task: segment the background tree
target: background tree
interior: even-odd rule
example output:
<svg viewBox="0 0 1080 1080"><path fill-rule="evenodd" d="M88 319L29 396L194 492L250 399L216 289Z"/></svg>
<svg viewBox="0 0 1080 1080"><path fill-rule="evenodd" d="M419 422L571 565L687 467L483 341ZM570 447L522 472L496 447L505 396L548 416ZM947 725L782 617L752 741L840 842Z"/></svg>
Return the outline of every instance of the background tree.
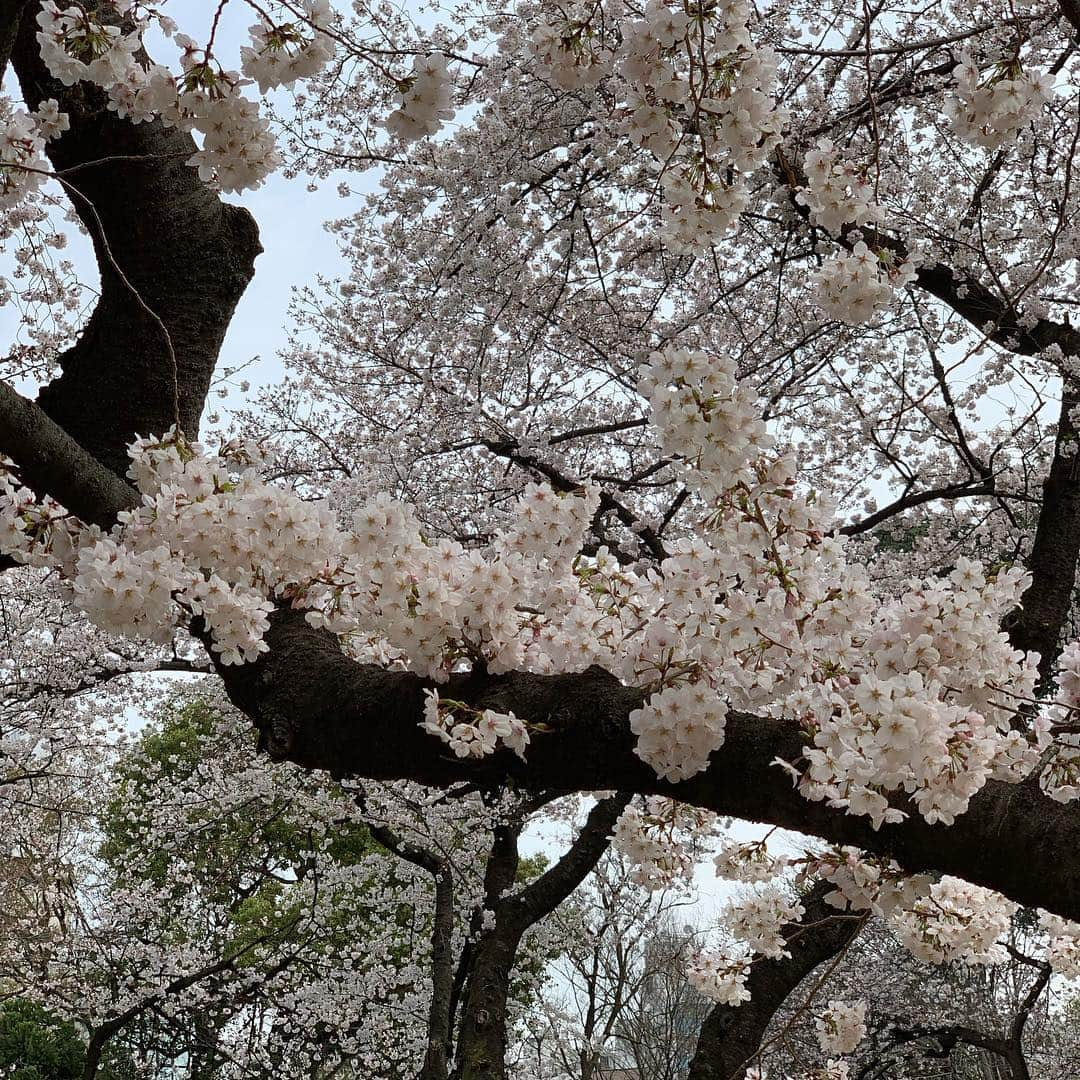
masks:
<svg viewBox="0 0 1080 1080"><path fill-rule="evenodd" d="M13 998L0 1005L0 1074L12 1080L77 1080L81 1076L85 1052L83 1043L73 1023L58 1019L36 1004L25 999Z"/></svg>

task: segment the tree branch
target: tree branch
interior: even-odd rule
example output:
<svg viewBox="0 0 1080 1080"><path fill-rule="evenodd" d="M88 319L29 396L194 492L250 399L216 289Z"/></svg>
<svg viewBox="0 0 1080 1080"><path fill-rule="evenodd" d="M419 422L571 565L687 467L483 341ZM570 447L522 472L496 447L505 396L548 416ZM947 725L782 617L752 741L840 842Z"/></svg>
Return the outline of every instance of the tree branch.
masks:
<svg viewBox="0 0 1080 1080"><path fill-rule="evenodd" d="M782 932L791 956L772 960L760 960L752 965L747 982L750 1000L738 1006L718 1005L711 1010L702 1028L686 1080L743 1080L746 1070L758 1053L766 1030L773 1017L790 995L815 968L837 955L853 941L864 923L856 917L838 915L837 910L825 903L825 897L834 890L832 884L816 882L802 902L806 912L801 923L788 924Z"/></svg>
<svg viewBox="0 0 1080 1080"><path fill-rule="evenodd" d="M905 822L873 830L868 819L805 800L773 761L799 759L804 743L795 723L738 713L729 713L725 743L705 772L679 784L664 783L636 754L627 716L643 702L643 694L596 666L581 674L546 676L521 673L456 676L442 692L473 706L514 713L534 728L526 763L507 751L476 762L456 758L420 729L426 683L415 674L389 671L347 659L332 634L309 627L302 611L281 610L270 616L269 653L250 665L218 667L232 701L260 728L262 746L273 756L334 773L376 779L410 779L439 787L462 781L500 785L510 780L522 788L591 791L597 788L668 796L724 814L779 825L896 858L908 870L936 869L997 890L1025 905L1047 907L1067 918L1080 919L1080 879L1075 852L1080 851L1080 813L1042 795L1035 784L988 783L952 826L930 825L914 814Z"/></svg>
<svg viewBox="0 0 1080 1080"><path fill-rule="evenodd" d="M119 512L137 507L141 501L138 492L86 450L36 404L21 396L5 383L0 382L0 451L16 461L22 481L40 497L50 495L83 521L109 529L114 523Z"/></svg>
<svg viewBox="0 0 1080 1080"><path fill-rule="evenodd" d="M1043 484L1043 496L1035 535L1027 562L1033 581L1021 598L1020 606L1006 616L1003 625L1014 648L1040 653L1039 673L1042 686L1049 684L1059 654L1060 638L1071 607L1080 547L1080 437L1071 415L1080 404L1080 389L1072 378L1065 377L1055 447L1049 472Z"/></svg>
<svg viewBox="0 0 1080 1080"><path fill-rule="evenodd" d="M500 904L497 912L499 920L527 928L555 910L586 878L610 843L611 833L620 815L633 796L620 792L597 803L590 812L585 823L567 852L542 875L516 894L509 896Z"/></svg>
<svg viewBox="0 0 1080 1080"><path fill-rule="evenodd" d="M23 17L11 56L28 107L53 97L70 116L71 130L46 147L53 166L61 174L95 246L102 279L100 300L77 344L60 356L61 375L42 390L39 400L45 411L88 451L122 477L127 469L126 446L136 434L160 434L170 427L177 412L186 435L194 438L221 344L236 304L253 273L253 260L260 250L255 224L248 211L223 203L186 163L197 148L189 135L159 122L133 124L108 111L104 92L85 82L67 88L52 78L41 61L34 18ZM143 303L133 302L132 289ZM175 352L176 371L169 354Z"/></svg>

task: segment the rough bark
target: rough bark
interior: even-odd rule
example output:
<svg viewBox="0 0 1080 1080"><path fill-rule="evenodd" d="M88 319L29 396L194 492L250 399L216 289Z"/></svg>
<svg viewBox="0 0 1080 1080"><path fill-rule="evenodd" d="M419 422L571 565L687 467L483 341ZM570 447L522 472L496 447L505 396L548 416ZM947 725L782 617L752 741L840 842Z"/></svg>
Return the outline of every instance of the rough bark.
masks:
<svg viewBox="0 0 1080 1080"><path fill-rule="evenodd" d="M559 906L587 876L608 846L611 830L631 796L623 794L610 797L596 804L571 847L558 862L537 879L517 892L503 896L511 886L518 866L517 830L509 826L497 831L485 879L486 902L494 914L494 925L479 936L472 957L457 1048L457 1064L453 1080L506 1080L507 1008L511 977L521 940L528 929Z"/></svg>
<svg viewBox="0 0 1080 1080"><path fill-rule="evenodd" d="M815 968L836 956L853 941L864 923L859 917L841 914L823 900L834 889L829 883L817 882L803 900L805 915L801 923L788 925L783 931L790 957L773 960L761 960L753 965L746 985L752 998L737 1007L718 1005L711 1011L702 1029L686 1080L743 1080L747 1068L755 1061L768 1025L789 996Z"/></svg>
<svg viewBox="0 0 1080 1080"><path fill-rule="evenodd" d="M432 931L432 997L429 1008L428 1023L428 1044L419 1080L447 1080L452 1039L450 1010L454 967L452 945L454 918L454 895L452 874L449 866L444 866L435 876L435 906Z"/></svg>
<svg viewBox="0 0 1080 1080"><path fill-rule="evenodd" d="M469 976L457 1049L457 1066L452 1075L454 1080L505 1080L505 1060L507 1045L507 1004L509 985L520 939L511 933L493 931L485 934L477 943Z"/></svg>
<svg viewBox="0 0 1080 1080"><path fill-rule="evenodd" d="M85 522L108 528L114 524L119 513L137 506L140 500L137 492L113 472L105 468L37 405L17 393L6 384L0 381L0 452L16 460L21 480L39 496L50 495Z"/></svg>
<svg viewBox="0 0 1080 1080"><path fill-rule="evenodd" d="M5 73L23 12L32 0L0 0L0 78Z"/></svg>
<svg viewBox="0 0 1080 1080"><path fill-rule="evenodd" d="M253 260L260 250L256 225L247 210L223 203L186 163L197 148L189 135L158 123L131 124L106 109L104 93L87 83L66 87L51 78L42 63L36 38L35 7L29 6L23 16L11 58L26 102L31 108L51 96L70 114L71 130L48 146L48 155L92 238L102 279L100 301L76 344L60 357L62 374L41 390L39 401L45 411L91 454L121 476L127 471L126 446L135 434L159 434L170 428L177 413L183 430L194 438L224 335L236 305L253 273ZM176 363L175 379L169 347L170 340Z"/></svg>
<svg viewBox="0 0 1080 1080"><path fill-rule="evenodd" d="M254 664L219 669L232 700L260 729L263 747L274 756L338 774L381 779L407 778L441 787L459 781L493 784L509 781L534 790L616 790L662 794L727 815L778 825L894 857L910 870L937 869L998 890L1025 905L1047 907L1068 918L1080 919L1080 881L1076 852L1080 850L1080 813L1042 795L1034 784L988 783L952 826L929 825L913 814L906 822L874 830L867 819L804 800L775 759L797 760L804 744L793 723L739 713L729 714L726 740L706 771L677 785L662 782L636 755L627 716L642 703L642 693L595 667L579 675L543 676L518 673L454 679L443 692L470 705L508 711L545 730L535 732L526 763L506 752L478 762L454 758L420 728L425 683L417 676L350 662L329 634L310 629L301 612L279 611L270 618L269 653Z"/></svg>

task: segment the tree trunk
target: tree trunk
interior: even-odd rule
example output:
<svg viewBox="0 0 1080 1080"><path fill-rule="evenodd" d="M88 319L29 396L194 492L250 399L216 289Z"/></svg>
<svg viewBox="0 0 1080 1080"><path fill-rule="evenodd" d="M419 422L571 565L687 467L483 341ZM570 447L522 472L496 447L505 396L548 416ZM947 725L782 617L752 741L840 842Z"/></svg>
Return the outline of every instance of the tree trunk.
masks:
<svg viewBox="0 0 1080 1080"><path fill-rule="evenodd" d="M506 1080L505 1061L507 1046L507 1004L510 979L521 935L496 929L484 934L477 943L464 1004L461 1028L458 1040L457 1067L453 1075L454 1080Z"/></svg>

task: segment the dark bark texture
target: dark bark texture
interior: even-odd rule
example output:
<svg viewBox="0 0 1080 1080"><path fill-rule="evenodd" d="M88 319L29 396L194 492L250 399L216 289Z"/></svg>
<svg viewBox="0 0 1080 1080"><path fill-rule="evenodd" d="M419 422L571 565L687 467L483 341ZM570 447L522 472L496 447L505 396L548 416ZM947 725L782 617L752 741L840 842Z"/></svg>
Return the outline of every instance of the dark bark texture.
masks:
<svg viewBox="0 0 1080 1080"><path fill-rule="evenodd" d="M1069 918L1080 919L1080 877L1070 854L1080 849L1080 813L1046 797L1032 784L990 783L972 799L970 809L951 826L929 825L914 814L902 823L874 830L867 819L804 800L775 760L797 761L804 746L796 724L738 713L728 714L726 741L703 773L676 785L663 782L636 754L627 716L642 703L642 694L597 667L576 675L542 676L517 673L454 679L443 693L477 707L509 712L545 729L535 734L525 763L507 751L482 761L458 760L420 729L425 682L417 676L355 663L344 657L332 635L309 628L302 612L281 610L270 617L269 653L253 664L219 669L232 699L254 722L270 755L334 773L381 779L407 778L440 787L460 780L493 785L507 781L538 790L617 790L662 794L738 818L771 823L893 857L910 870L936 869L1000 891L1022 904L1048 907Z"/></svg>
<svg viewBox="0 0 1080 1080"><path fill-rule="evenodd" d="M1070 414L1080 401L1080 393L1067 365L1062 365L1063 390L1058 430L1050 470L1043 487L1043 498L1033 544L1026 563L1033 578L1019 605L1003 622L1014 648L1039 652L1040 689L1045 690L1060 650L1060 638L1071 604L1080 549L1080 467L1077 459L1078 433ZM981 281L940 262L918 267L914 284L961 316L989 341L1016 355L1029 356L1056 350L1060 358L1080 358L1080 332L1069 323L1040 318L1027 321L1010 297L999 295ZM925 503L981 494L994 495L993 473L981 470L971 481L934 489L908 491L869 519L840 531L849 535L864 532L899 512ZM792 202L799 214L809 222L809 210L794 199L797 188L806 185L807 177L791 162L781 159L777 178L789 185ZM870 230L867 237L870 248L889 251L899 263L909 257L905 244L886 233ZM1060 6L1064 16L1072 22L1080 7L1072 0L1063 0ZM867 230L845 227L841 241L849 246Z"/></svg>
<svg viewBox="0 0 1080 1080"><path fill-rule="evenodd" d="M818 881L802 901L806 913L801 924L789 924L783 931L790 957L760 961L753 965L747 983L751 998L737 1007L718 1005L711 1011L702 1028L687 1080L743 1080L748 1067L754 1064L767 1029L773 1017L790 995L814 969L837 956L855 939L864 922L859 917L841 914L825 903L825 898L834 888L827 883Z"/></svg>
<svg viewBox="0 0 1080 1080"><path fill-rule="evenodd" d="M94 243L102 280L100 301L77 343L61 357L62 374L41 391L39 401L44 411L102 463L123 476L128 466L126 446L134 435L162 434L178 415L185 434L194 438L222 341L237 302L254 272L253 261L260 250L256 225L247 210L226 204L203 184L187 162L197 148L189 135L156 122L134 125L106 110L103 92L86 83L67 88L50 77L41 60L36 37L36 4L26 5L11 57L25 100L30 107L54 97L71 118L71 130L48 146L49 155ZM175 375L165 330L177 363Z"/></svg>
<svg viewBox="0 0 1080 1080"><path fill-rule="evenodd" d="M114 524L118 513L139 505L138 493L112 471L105 468L39 407L17 393L5 383L0 383L0 451L17 461L21 480L40 496L50 495L83 520L107 528Z"/></svg>

